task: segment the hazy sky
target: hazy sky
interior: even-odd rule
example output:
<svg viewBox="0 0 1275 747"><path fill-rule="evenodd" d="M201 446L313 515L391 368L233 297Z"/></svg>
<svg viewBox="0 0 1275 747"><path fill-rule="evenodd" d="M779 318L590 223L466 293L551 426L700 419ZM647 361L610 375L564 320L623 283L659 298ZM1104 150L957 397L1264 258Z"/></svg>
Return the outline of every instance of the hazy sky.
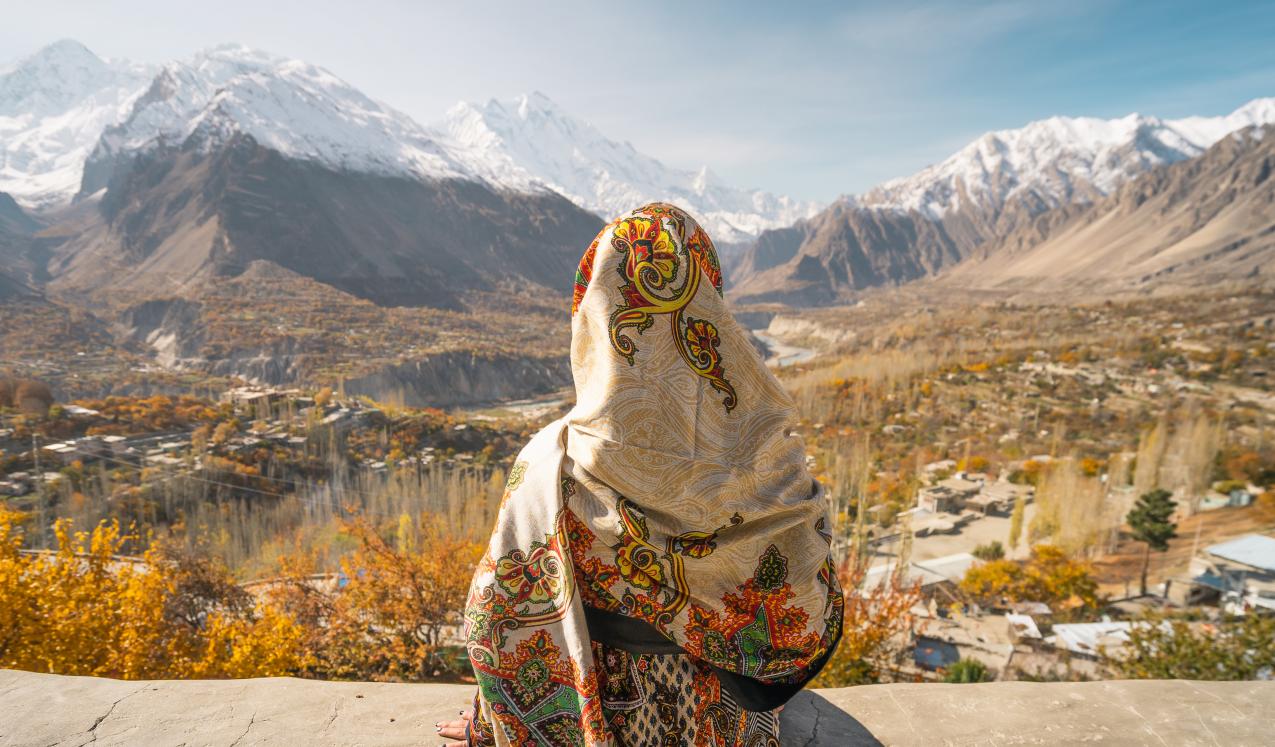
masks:
<svg viewBox="0 0 1275 747"><path fill-rule="evenodd" d="M1134 111L1167 117L1224 113L1253 98L1275 94L1275 2L1099 2L836 3L736 2L456 2L218 0L211 2L0 0L0 62L21 57L58 38L75 38L103 56L162 62L223 42L237 42L320 64L375 97L428 123L454 103L542 90L568 111L667 163L692 169L706 163L729 183L826 200L935 163L985 130L1006 128L1055 114L1115 117Z"/></svg>

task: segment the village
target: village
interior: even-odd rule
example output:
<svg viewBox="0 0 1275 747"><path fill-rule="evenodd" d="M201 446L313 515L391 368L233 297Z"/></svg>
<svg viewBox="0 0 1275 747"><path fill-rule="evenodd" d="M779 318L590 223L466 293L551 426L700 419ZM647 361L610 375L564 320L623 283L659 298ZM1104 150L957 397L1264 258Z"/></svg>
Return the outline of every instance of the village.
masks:
<svg viewBox="0 0 1275 747"><path fill-rule="evenodd" d="M857 315L837 335L823 334L833 312L818 310L770 328L787 334L768 340L776 372L793 393L801 415L793 433L805 440L811 472L827 486L838 562L863 568L857 582L866 599L882 590L908 602L895 621L881 678L897 680L1004 679L1098 679L1109 677L1134 628L1149 620L1188 617L1196 630L1239 616L1275 613L1272 433L1275 411L1268 375L1273 316L1234 309L1234 321L1205 304L1196 315L1152 305L1047 311L915 309L878 314L868 303L839 313ZM525 439L572 404L569 392L448 412L384 404L331 387L273 386L243 382L214 391L204 382L198 393L80 398L61 403L36 388L0 409L0 502L37 517L30 544L48 547L58 517L89 527L103 520L182 533L183 542L221 556L252 589L274 588L274 555L286 544L309 545L332 565L318 568L313 582L339 589L340 522L361 512L393 536L405 516L442 515L456 531L479 540L489 529L505 475ZM1150 579L1144 594L1138 579L1146 546L1133 537L1126 518L1141 496L1163 486L1172 496L1177 533L1167 551L1145 552Z"/></svg>

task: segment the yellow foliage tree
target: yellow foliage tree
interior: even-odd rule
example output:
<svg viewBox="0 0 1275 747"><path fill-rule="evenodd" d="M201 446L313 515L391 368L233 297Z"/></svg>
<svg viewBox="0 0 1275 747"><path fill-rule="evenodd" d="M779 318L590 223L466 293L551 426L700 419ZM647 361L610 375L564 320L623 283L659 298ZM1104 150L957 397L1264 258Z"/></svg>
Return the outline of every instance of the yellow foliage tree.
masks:
<svg viewBox="0 0 1275 747"><path fill-rule="evenodd" d="M446 674L454 667L443 655L445 630L458 631L473 568L482 553L482 545L449 531L440 517L423 516L414 527L404 524L402 515L382 532L361 516L345 522L344 530L355 543L354 549L340 560L341 573L335 577L317 574L315 556L302 552L284 559L281 582L273 586L269 596L303 625L307 634L306 649L315 653L314 670L328 677L373 680L421 680Z"/></svg>
<svg viewBox="0 0 1275 747"><path fill-rule="evenodd" d="M1101 604L1097 594L1097 583L1092 574L1092 568L1089 563L1071 559L1062 549L1051 545L1036 545L1032 550L1030 559L1024 563L1008 560L997 560L971 568L960 583L960 589L978 603L990 607L1001 607L1013 602L1024 601L1036 601L1048 604L1057 612L1076 612L1096 609Z"/></svg>
<svg viewBox="0 0 1275 747"><path fill-rule="evenodd" d="M122 533L117 523L102 523L90 532L74 530L66 520L54 525L58 549L46 554L22 554L23 515L0 508L0 667L52 673L117 677L122 679L273 676L294 673L308 664L299 627L289 618L271 607L257 605L235 585L226 569L203 558L179 556L173 547L159 542L138 559L118 555L132 538Z"/></svg>

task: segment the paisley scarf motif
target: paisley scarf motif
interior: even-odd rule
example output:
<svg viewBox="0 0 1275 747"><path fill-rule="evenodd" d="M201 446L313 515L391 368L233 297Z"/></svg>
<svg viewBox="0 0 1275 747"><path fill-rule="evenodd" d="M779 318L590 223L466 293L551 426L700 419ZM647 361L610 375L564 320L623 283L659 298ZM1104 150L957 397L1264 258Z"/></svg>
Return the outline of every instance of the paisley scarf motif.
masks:
<svg viewBox="0 0 1275 747"><path fill-rule="evenodd" d="M794 405L732 318L721 295L721 272L712 243L695 220L674 206L654 203L608 224L588 248L576 274L572 306L572 366L578 400L571 412L533 437L513 467L489 547L475 574L465 615L469 653L479 684L477 734L481 743L530 745L611 744L585 608L642 621L704 666L766 684L798 686L811 677L840 636L843 600L830 559L823 492L806 471L803 444L792 432Z"/></svg>

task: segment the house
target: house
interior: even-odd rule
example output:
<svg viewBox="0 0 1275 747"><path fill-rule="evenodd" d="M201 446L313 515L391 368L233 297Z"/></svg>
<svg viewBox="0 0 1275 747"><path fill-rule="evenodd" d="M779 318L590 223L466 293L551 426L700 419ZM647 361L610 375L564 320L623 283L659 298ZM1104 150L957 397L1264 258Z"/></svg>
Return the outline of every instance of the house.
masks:
<svg viewBox="0 0 1275 747"><path fill-rule="evenodd" d="M957 465L956 460L950 459L945 459L932 462L927 464L922 467L922 471L929 475L933 475L940 472L949 472L954 471Z"/></svg>
<svg viewBox="0 0 1275 747"><path fill-rule="evenodd" d="M1009 513L1020 496L1030 502L1034 494L1034 488L1027 485L1020 485L1003 481L984 483L982 489L974 496L965 501L966 507L980 512L985 515L989 513Z"/></svg>
<svg viewBox="0 0 1275 747"><path fill-rule="evenodd" d="M911 562L899 572L904 585L919 583L923 592L929 595L941 590L951 590L963 578L968 569L979 561L969 553L959 553L927 560ZM883 584L895 573L898 566L898 558L892 558L888 561L872 567L866 572L863 584L864 588L873 588Z"/></svg>
<svg viewBox="0 0 1275 747"><path fill-rule="evenodd" d="M1095 660L1100 659L1103 653L1112 654L1128 643L1131 623L1127 621L1062 624L1054 624L1052 634L1043 640L1048 643L1073 655Z"/></svg>
<svg viewBox="0 0 1275 747"><path fill-rule="evenodd" d="M1210 546L1191 561L1186 603L1218 602L1236 614L1259 609L1275 613L1275 537L1257 534L1249 534L1236 539Z"/></svg>
<svg viewBox="0 0 1275 747"><path fill-rule="evenodd" d="M936 485L923 488L918 492L917 507L933 513L958 513L966 506L966 501L979 493L983 486L983 482L959 477L951 477L941 481Z"/></svg>

